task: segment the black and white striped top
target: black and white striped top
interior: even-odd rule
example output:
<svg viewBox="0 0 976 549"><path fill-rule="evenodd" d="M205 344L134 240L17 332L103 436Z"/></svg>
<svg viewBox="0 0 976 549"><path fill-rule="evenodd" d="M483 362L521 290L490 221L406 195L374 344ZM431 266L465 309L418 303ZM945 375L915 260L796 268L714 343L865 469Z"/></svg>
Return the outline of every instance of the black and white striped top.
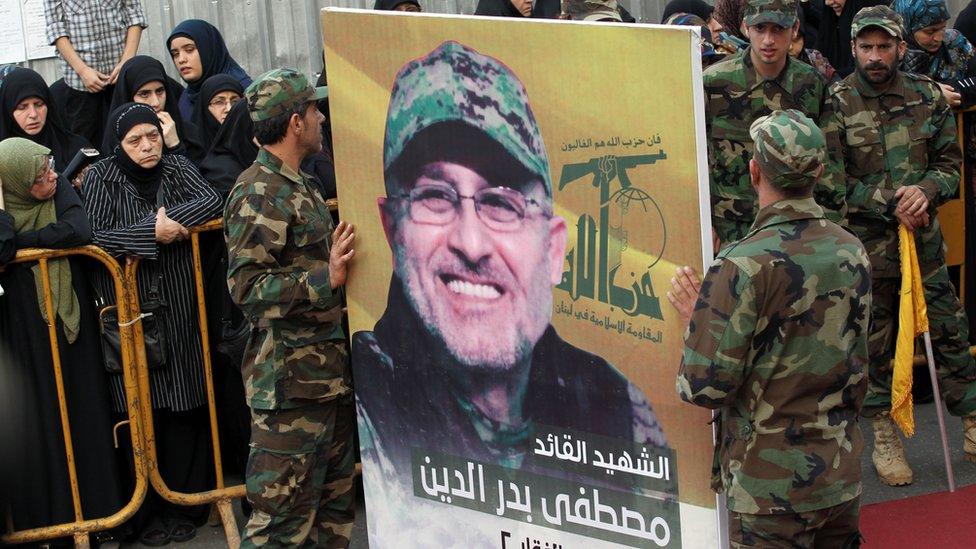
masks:
<svg viewBox="0 0 976 549"><path fill-rule="evenodd" d="M197 225L219 216L222 208L222 199L186 157L164 154L160 204L151 204L140 197L133 182L129 181L111 157L94 164L86 175L83 186L84 201L93 234L93 243L115 256L138 256L143 259L137 274L140 302L148 300L153 280L167 306L167 313L162 320L168 333L168 365L149 373L153 409L168 408L174 411L185 411L206 403L203 374L201 336L198 320L190 241L159 245L155 238L155 217L159 206L165 207L167 216L186 227ZM113 283L105 271L96 270L91 279L98 293L108 305L115 302ZM120 412L126 410L122 375L110 375L113 411Z"/></svg>

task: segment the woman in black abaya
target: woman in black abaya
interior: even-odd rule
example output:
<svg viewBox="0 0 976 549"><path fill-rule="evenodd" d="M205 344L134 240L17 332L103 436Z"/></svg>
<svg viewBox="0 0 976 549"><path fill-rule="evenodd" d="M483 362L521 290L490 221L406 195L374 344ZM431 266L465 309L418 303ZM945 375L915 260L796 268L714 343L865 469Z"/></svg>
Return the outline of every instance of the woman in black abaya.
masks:
<svg viewBox="0 0 976 549"><path fill-rule="evenodd" d="M19 468L10 478L12 489L6 494L15 529L20 530L75 521L49 338L38 268L27 264L7 264L0 275L0 284L6 292L0 301L0 351L3 355L4 381L14 378L21 380L15 416L4 416L5 425L18 425L23 436L15 446L4 446L3 453L16 454L14 461ZM48 261L57 336L83 514L89 520L112 515L124 505L117 474L105 370L103 366L98 326L86 270L77 258ZM14 233L3 233L5 256L10 259L12 248L40 247L67 248L90 243L91 233L87 217L78 194L50 166L51 150L24 138L10 138L0 142L0 178L3 182L4 217L13 221Z"/></svg>
<svg viewBox="0 0 976 549"><path fill-rule="evenodd" d="M889 4L884 0L815 0L818 4L820 19L819 26L814 48L825 56L840 78L844 78L855 71L851 45L851 26L854 15L863 8L883 4Z"/></svg>
<svg viewBox="0 0 976 549"><path fill-rule="evenodd" d="M24 68L14 68L4 77L0 93L0 140L15 137L26 138L51 150L55 169L59 173L65 169L81 148L92 146L86 139L69 131L59 115L60 110L50 90L41 76L33 70Z"/></svg>

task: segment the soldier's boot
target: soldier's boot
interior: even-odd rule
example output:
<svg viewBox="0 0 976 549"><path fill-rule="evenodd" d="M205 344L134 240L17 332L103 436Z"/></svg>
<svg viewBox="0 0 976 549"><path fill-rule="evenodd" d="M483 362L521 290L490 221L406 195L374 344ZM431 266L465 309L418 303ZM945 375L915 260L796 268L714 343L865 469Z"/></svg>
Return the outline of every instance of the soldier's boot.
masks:
<svg viewBox="0 0 976 549"><path fill-rule="evenodd" d="M969 461L976 462L976 416L971 416L963 418L964 436L964 448L965 458Z"/></svg>
<svg viewBox="0 0 976 549"><path fill-rule="evenodd" d="M911 484L913 480L913 473L907 462L903 445L897 433L895 425L890 413L886 412L873 417L873 425L875 438L872 460L880 480L885 484L891 486L899 486Z"/></svg>

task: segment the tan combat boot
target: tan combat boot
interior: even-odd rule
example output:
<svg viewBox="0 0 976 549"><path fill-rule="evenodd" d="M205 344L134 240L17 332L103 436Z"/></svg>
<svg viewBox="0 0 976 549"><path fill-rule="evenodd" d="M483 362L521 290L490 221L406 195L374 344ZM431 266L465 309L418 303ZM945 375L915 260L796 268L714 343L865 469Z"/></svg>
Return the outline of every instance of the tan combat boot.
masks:
<svg viewBox="0 0 976 549"><path fill-rule="evenodd" d="M971 416L963 418L964 436L964 446L965 458L969 461L976 462L976 416Z"/></svg>
<svg viewBox="0 0 976 549"><path fill-rule="evenodd" d="M891 486L899 486L911 484L913 480L913 473L907 462L903 445L897 433L895 424L888 411L873 417L873 425L875 437L872 458L875 468L880 479L885 484Z"/></svg>

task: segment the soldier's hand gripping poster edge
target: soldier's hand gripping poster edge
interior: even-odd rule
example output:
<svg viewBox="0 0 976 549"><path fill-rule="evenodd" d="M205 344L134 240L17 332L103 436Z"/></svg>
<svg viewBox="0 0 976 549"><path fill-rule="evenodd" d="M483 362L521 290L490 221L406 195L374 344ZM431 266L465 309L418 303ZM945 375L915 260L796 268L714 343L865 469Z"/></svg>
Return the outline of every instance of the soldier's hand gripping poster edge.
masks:
<svg viewBox="0 0 976 549"><path fill-rule="evenodd" d="M357 227L357 256L346 288L370 547L482 547L486 548L719 547L715 494L709 489L713 448L709 412L682 403L674 388L685 326L665 298L676 265L704 266L711 258L700 68L697 35L679 28L394 14L327 8L322 15L341 217Z"/></svg>

